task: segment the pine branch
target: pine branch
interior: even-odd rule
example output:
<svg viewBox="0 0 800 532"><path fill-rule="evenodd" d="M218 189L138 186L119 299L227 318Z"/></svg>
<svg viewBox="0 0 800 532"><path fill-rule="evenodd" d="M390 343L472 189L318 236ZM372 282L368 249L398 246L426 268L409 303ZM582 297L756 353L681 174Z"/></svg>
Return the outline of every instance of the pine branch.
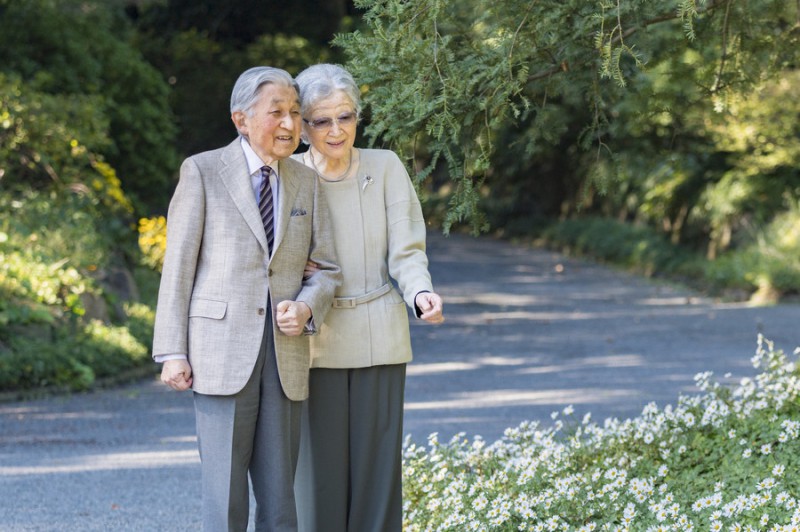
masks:
<svg viewBox="0 0 800 532"><path fill-rule="evenodd" d="M680 15L676 13L666 13L645 21L639 25L620 32L610 39L609 44L618 44L637 32L650 26L665 22L672 21L679 19ZM534 81L549 77L559 72L567 72L573 65L566 59L559 63L530 75L527 79L528 83ZM704 8L698 10L698 15L708 13L716 9L728 5L735 0L710 0ZM589 63L589 61L582 61L577 63L577 66L582 66Z"/></svg>

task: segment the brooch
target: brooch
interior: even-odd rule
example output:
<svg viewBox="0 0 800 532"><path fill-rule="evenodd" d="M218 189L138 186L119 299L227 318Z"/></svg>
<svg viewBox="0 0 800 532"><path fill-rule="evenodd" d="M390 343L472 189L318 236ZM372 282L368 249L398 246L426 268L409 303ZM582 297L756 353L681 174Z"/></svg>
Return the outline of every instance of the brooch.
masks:
<svg viewBox="0 0 800 532"><path fill-rule="evenodd" d="M368 185L373 184L374 180L371 176L367 175L364 177L364 181L362 187L362 191L364 191Z"/></svg>

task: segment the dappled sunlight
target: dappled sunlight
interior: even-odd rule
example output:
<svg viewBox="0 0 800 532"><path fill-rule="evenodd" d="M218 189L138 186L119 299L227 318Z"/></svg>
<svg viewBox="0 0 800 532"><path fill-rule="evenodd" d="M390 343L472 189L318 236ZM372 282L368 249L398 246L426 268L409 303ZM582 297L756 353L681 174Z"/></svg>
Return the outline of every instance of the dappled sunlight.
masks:
<svg viewBox="0 0 800 532"><path fill-rule="evenodd" d="M678 296L672 296L670 297L656 297L639 299L636 304L647 306L681 306L692 305L704 302L702 299L696 297Z"/></svg>
<svg viewBox="0 0 800 532"><path fill-rule="evenodd" d="M8 405L6 406L0 406L0 415L19 416L39 412L43 409L30 406L20 406Z"/></svg>
<svg viewBox="0 0 800 532"><path fill-rule="evenodd" d="M538 406L552 404L560 405L567 404L599 404L615 401L621 398L638 396L639 392L633 389L575 388L570 389L535 390L492 390L491 394L481 391L450 394L448 399L421 401L406 401L406 411L449 409L455 410L495 408L509 406Z"/></svg>
<svg viewBox="0 0 800 532"><path fill-rule="evenodd" d="M47 421L55 421L69 419L84 419L105 420L112 419L118 415L108 412L84 411L86 412L49 412L38 414L32 414L28 416L32 419Z"/></svg>
<svg viewBox="0 0 800 532"><path fill-rule="evenodd" d="M7 466L0 466L0 476L5 476L65 474L126 469L145 469L165 467L192 466L199 464L199 456L197 450L175 450L171 451L111 453L101 454L79 455L61 459L49 460L47 464L41 465Z"/></svg>
<svg viewBox="0 0 800 532"><path fill-rule="evenodd" d="M488 322L499 321L517 320L530 321L546 321L572 319L575 320L581 319L582 320L594 319L600 316L592 313L569 312L547 312L525 311L499 311L495 312L483 312L471 314L465 314L454 316L448 316L448 324L480 325L484 325Z"/></svg>
<svg viewBox="0 0 800 532"><path fill-rule="evenodd" d="M159 439L163 443L189 443L194 444L198 441L196 435L188 435L184 436L167 437Z"/></svg>
<svg viewBox="0 0 800 532"><path fill-rule="evenodd" d="M407 375L412 376L432 375L446 373L461 371L467 371L479 369L482 364L461 362L444 362L442 363L418 364L412 364L407 367Z"/></svg>
<svg viewBox="0 0 800 532"><path fill-rule="evenodd" d="M477 358L469 362L457 361L426 363L413 363L407 367L407 375L412 376L418 376L439 374L453 372L471 371L480 369L483 367L516 366L528 364L528 360L517 357L489 356Z"/></svg>
<svg viewBox="0 0 800 532"><path fill-rule="evenodd" d="M631 354L631 355L594 356L590 358L585 358L578 360L572 360L568 363L542 366L536 366L518 370L518 374L541 374L562 372L578 368L595 367L610 368L635 367L646 367L648 363L644 356Z"/></svg>
<svg viewBox="0 0 800 532"><path fill-rule="evenodd" d="M543 299L541 296L516 294L501 292L496 292L492 293L487 293L475 294L468 296L457 296L449 295L447 298L447 305L466 304L472 304L493 305L505 307L506 306L526 306L530 305L541 304Z"/></svg>

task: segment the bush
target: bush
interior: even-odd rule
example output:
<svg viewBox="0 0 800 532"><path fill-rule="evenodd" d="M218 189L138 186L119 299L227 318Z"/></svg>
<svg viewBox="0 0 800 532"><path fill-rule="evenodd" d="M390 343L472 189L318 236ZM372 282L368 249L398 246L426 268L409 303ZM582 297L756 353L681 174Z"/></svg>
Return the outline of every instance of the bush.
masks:
<svg viewBox="0 0 800 532"><path fill-rule="evenodd" d="M114 379L128 370L143 366L143 362L150 363L148 348L137 340L126 327L110 326L94 321L74 333L67 327L51 330L51 336L35 337L18 335L11 339L6 350L0 349L0 392L18 392L35 389L54 388L76 391L86 390L94 386L98 379Z"/></svg>
<svg viewBox="0 0 800 532"><path fill-rule="evenodd" d="M696 253L670 243L663 235L645 226L637 226L602 218L573 219L556 223L543 230L538 242L568 254L588 256L649 276L661 276L675 279L716 295L741 291L758 303L773 303L782 296L800 293L800 263L796 260L800 253L800 206L796 206L780 214L745 247L727 252L716 260L709 260Z"/></svg>
<svg viewBox="0 0 800 532"><path fill-rule="evenodd" d="M161 271L166 250L166 218L163 216L148 218L140 218L138 227L139 235L138 239L139 247L143 255L143 263L154 270Z"/></svg>
<svg viewBox="0 0 800 532"><path fill-rule="evenodd" d="M688 251L672 244L662 235L647 227L628 224L609 219L599 218L570 219L551 225L542 232L540 242L570 254L591 256L598 259L622 266L648 276L659 275L680 275L695 276L702 273L697 258Z"/></svg>
<svg viewBox="0 0 800 532"><path fill-rule="evenodd" d="M729 252L710 264L707 269L707 276L719 285L742 287L756 292L756 296L766 301L773 301L783 295L790 294L794 295L800 292L800 263L797 259L800 254L800 205L794 205L791 209L779 215L755 238L753 243L740 250Z"/></svg>
<svg viewBox="0 0 800 532"><path fill-rule="evenodd" d="M166 204L173 174L179 162L174 146L176 129L175 120L168 103L169 86L160 73L144 60L132 44L133 32L120 3L79 0L29 0L25 2L0 0L0 71L13 76L16 83L22 79L24 89L16 92L25 104L30 93L46 103L61 102L62 111L57 105L49 105L36 112L37 106L28 106L20 116L37 116L46 133L60 132L65 129L78 129L85 133L89 124L93 125L90 135L72 136L117 170L126 191L140 208L146 205L153 209L163 208ZM64 170L57 161L50 165L58 175ZM65 123L53 123L50 118L68 116ZM45 151L41 162L46 164L53 151ZM61 134L55 134L54 141L60 141ZM0 76L0 89L5 81Z"/></svg>
<svg viewBox="0 0 800 532"><path fill-rule="evenodd" d="M700 394L679 397L677 406L661 409L649 404L638 418L624 420L608 419L600 426L587 414L580 423L561 419L573 413L571 407L554 414L550 429L534 422L507 430L503 438L489 446L479 438L470 443L462 434L443 445L431 434L427 448L407 443L404 452L405 529L410 531L437 530L521 530L548 531L633 530L639 531L696 530L796 530L800 523L800 478L796 473L800 468L800 373L795 363L760 337L753 365L762 372L730 389L712 381L710 372L696 376Z"/></svg>

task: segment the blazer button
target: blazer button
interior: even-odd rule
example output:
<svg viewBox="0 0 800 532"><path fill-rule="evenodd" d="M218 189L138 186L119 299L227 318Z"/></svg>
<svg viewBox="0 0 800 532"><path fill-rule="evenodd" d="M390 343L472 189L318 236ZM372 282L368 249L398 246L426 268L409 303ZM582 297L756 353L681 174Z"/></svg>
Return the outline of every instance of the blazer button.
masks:
<svg viewBox="0 0 800 532"><path fill-rule="evenodd" d="M273 271L270 267L268 270L268 275L270 278L273 274Z"/></svg>
<svg viewBox="0 0 800 532"><path fill-rule="evenodd" d="M257 311L260 316L265 314L265 309L263 308L259 308L258 311Z"/></svg>

